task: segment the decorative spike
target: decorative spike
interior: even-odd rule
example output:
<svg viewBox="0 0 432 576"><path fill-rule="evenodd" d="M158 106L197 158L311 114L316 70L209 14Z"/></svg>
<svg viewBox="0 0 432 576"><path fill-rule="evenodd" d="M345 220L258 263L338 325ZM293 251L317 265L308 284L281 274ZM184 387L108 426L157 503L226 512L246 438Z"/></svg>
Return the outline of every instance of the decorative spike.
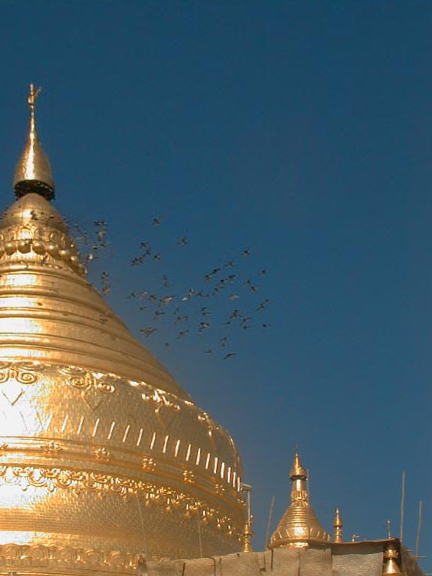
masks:
<svg viewBox="0 0 432 576"><path fill-rule="evenodd" d="M306 471L301 464L299 454L297 450L296 450L294 458L294 460L290 473L290 480L293 481L298 479L305 480L307 479L307 473Z"/></svg>
<svg viewBox="0 0 432 576"><path fill-rule="evenodd" d="M247 513L247 517L243 533L243 552L251 552L253 551L251 543L253 535L254 534L252 528L253 521L253 517L251 513L251 498L252 486L242 483L242 490L246 497Z"/></svg>
<svg viewBox="0 0 432 576"><path fill-rule="evenodd" d="M26 145L16 167L13 182L14 189L17 196L21 197L28 193L37 193L49 200L53 199L55 189L49 160L43 149L41 144L38 138L35 123L35 103L41 91L41 88L35 89L34 85L30 83L30 92L27 100L30 111L30 123L28 136Z"/></svg>
<svg viewBox="0 0 432 576"><path fill-rule="evenodd" d="M334 530L334 542L336 543L340 543L344 540L342 538L342 534L343 522L340 513L340 509L337 507L335 511L335 516L333 524Z"/></svg>
<svg viewBox="0 0 432 576"><path fill-rule="evenodd" d="M306 484L308 474L301 464L298 452L296 451L293 464L290 473L290 479L292 484L291 495L291 503L288 507L271 539L269 546L270 549L279 547L298 548L307 547L311 543L325 544L331 540L330 536L324 530L315 515L309 503L309 497Z"/></svg>
<svg viewBox="0 0 432 576"><path fill-rule="evenodd" d="M248 553L253 551L251 543L253 535L253 532L250 521L246 521L244 528L243 535L243 550L241 551Z"/></svg>
<svg viewBox="0 0 432 576"><path fill-rule="evenodd" d="M384 550L384 554L383 556L384 560L382 576L394 576L401 575L402 573L398 564L399 552L395 546L391 544Z"/></svg>

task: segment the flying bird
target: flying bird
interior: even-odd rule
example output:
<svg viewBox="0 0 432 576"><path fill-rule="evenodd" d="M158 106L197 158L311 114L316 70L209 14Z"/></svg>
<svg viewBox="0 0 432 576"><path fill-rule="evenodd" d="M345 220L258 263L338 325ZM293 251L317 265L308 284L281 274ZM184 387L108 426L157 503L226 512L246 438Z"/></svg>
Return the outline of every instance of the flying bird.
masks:
<svg viewBox="0 0 432 576"><path fill-rule="evenodd" d="M156 328L152 327L146 327L148 328L140 329L140 331L144 336L148 337L156 331Z"/></svg>
<svg viewBox="0 0 432 576"><path fill-rule="evenodd" d="M108 232L108 230L107 229L104 229L97 231L97 237L98 241L102 242L103 241L105 237Z"/></svg>
<svg viewBox="0 0 432 576"><path fill-rule="evenodd" d="M182 299L182 301L186 301L193 297L194 295L194 289L192 288L190 288L187 293Z"/></svg>
<svg viewBox="0 0 432 576"><path fill-rule="evenodd" d="M230 317L230 319L236 319L241 317L242 315L241 311L239 309L235 309L232 313Z"/></svg>
<svg viewBox="0 0 432 576"><path fill-rule="evenodd" d="M266 298L261 302L255 310L258 311L263 310L267 305L269 301L270 300Z"/></svg>
<svg viewBox="0 0 432 576"><path fill-rule="evenodd" d="M160 304L166 305L170 303L170 302L174 300L175 296L165 296L161 298L160 297L159 303L160 301Z"/></svg>

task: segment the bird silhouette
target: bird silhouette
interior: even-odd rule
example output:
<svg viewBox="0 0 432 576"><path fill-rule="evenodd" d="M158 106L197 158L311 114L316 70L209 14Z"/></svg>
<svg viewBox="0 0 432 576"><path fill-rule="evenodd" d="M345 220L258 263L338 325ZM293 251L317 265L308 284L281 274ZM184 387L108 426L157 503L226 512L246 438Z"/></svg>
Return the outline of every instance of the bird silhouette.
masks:
<svg viewBox="0 0 432 576"><path fill-rule="evenodd" d="M148 337L154 333L157 329L153 327L146 327L148 328L140 329L140 331L144 336Z"/></svg>
<svg viewBox="0 0 432 576"><path fill-rule="evenodd" d="M256 293L263 291L262 281L267 275L267 267L261 266L251 270L251 249L247 247L237 251L237 256L232 257L226 256L201 273L198 269L194 279L176 276L170 266L172 255L165 253L161 246L176 245L183 248L188 245L190 249L181 252L183 258L193 257L193 246L186 233L176 233L169 244L163 236L165 244L159 245L150 234L138 244L139 249L131 261L131 267L143 265L150 270L156 264L162 273L156 274L149 273L148 291L135 290L127 296L136 301L138 310L145 315L150 325L139 331L147 338L157 330L151 324L157 321L158 333L162 339L161 344L167 347L172 344L166 336L170 331L170 324L179 326L177 330L171 331L174 341L181 341L197 332L205 342L203 352L210 354L218 348L225 349L229 346L222 358L227 359L235 355L238 351L232 350L234 334L271 327L266 320L264 312L269 302L269 298L257 298ZM100 244L106 242L108 231L105 221L101 220L98 224L93 243L91 235L87 235L86 240L92 248L88 251L91 259L97 258ZM156 227L160 225L164 216L160 214L150 220L151 226ZM109 292L111 283L108 277L101 277L102 288ZM233 307L233 303L241 298L241 309ZM259 312L262 317L259 322L254 322L255 315ZM166 234L165 226L159 233ZM147 234L152 229L148 225ZM190 269L186 266L182 270Z"/></svg>

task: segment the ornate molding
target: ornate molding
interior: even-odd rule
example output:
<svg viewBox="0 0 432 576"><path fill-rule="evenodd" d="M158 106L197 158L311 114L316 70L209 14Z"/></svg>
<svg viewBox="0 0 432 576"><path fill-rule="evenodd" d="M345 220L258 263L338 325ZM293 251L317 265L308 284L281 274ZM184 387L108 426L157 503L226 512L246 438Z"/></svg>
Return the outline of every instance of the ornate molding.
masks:
<svg viewBox="0 0 432 576"><path fill-rule="evenodd" d="M95 492L98 496L111 495L116 495L126 499L131 497L138 498L143 501L146 507L161 506L166 510L176 509L187 518L198 516L202 520L212 523L220 530L231 536L238 537L241 533L241 525L227 515L220 509L211 506L204 501L178 489L147 481L84 470L74 470L53 467L49 468L30 466L5 465L0 467L0 486L18 486L24 491L30 487L47 489L51 493L58 489L70 489L78 494L84 491Z"/></svg>
<svg viewBox="0 0 432 576"><path fill-rule="evenodd" d="M22 397L26 388L36 384L40 385L49 384L53 381L77 392L92 411L96 411L102 403L121 391L126 392L129 387L139 394L143 400L155 414L163 416L164 411L172 417L186 418L196 422L197 439L205 435L211 443L211 447L204 442L194 443L189 439L184 440L168 435L161 437L158 422L154 426L152 439L145 437L146 448L140 443L143 436L143 428L138 429L138 424L125 422L122 431L124 447L130 449L132 440L134 452L133 464L151 474L157 466L157 456L176 466L178 462L192 467L193 471L181 479L188 485L196 482L194 475L198 469L206 476L214 476L214 481L228 489L239 490L237 475L239 471L235 447L228 432L221 427L206 413L189 400L180 399L175 395L152 386L144 382L129 380L111 373L94 372L80 367L36 361L23 361L21 362L0 362L0 390L12 406ZM91 454L97 461L102 463L115 460L119 445L112 451L111 443L104 445L106 440L110 440L111 429L106 438L106 428L109 423L104 420L105 427L99 425L99 418L92 424L95 436L97 428L104 431L105 437L94 440L99 446L93 446L93 438L89 438ZM59 453L70 453L70 449L61 442L56 431L53 436L48 426L54 414L45 414L48 423L46 428L47 442L39 443L38 448L46 456L54 456ZM218 458L218 444L221 440L231 450L225 453L225 462ZM13 447L0 447L0 454L13 452ZM124 442L129 433L128 444ZM219 496L224 492L219 488ZM153 447L156 437L158 443ZM81 420L88 417L83 414Z"/></svg>
<svg viewBox="0 0 432 576"><path fill-rule="evenodd" d="M27 260L44 263L59 261L66 264L82 277L86 276L86 269L80 262L80 256L75 244L71 239L68 233L48 227L43 223L37 223L38 217L35 211L34 216L28 224L24 225L12 225L3 229L0 233L0 261L4 255L10 263L11 257L16 254L21 255Z"/></svg>
<svg viewBox="0 0 432 576"><path fill-rule="evenodd" d="M100 448L96 450L95 449L94 455L97 460L105 461L106 462L112 459L112 454L105 448Z"/></svg>
<svg viewBox="0 0 432 576"><path fill-rule="evenodd" d="M41 367L37 368L34 363L28 362L19 363L5 362L0 362L0 384L4 384L10 380L14 380L20 384L27 385L35 384L39 379Z"/></svg>
<svg viewBox="0 0 432 576"><path fill-rule="evenodd" d="M24 385L37 384L43 374L57 376L66 376L65 383L71 387L86 393L94 390L109 395L115 393L120 382L139 390L144 401L153 406L156 413L160 412L162 408L179 413L182 409L189 409L193 411L197 420L208 429L208 435L212 438L214 431L230 439L229 433L212 419L207 413L202 410L191 401L180 399L176 395L154 387L144 382L128 380L116 375L90 371L79 367L35 362L0 362L0 385L12 380Z"/></svg>
<svg viewBox="0 0 432 576"><path fill-rule="evenodd" d="M84 391L93 388L105 394L111 394L115 392L116 388L113 382L117 379L112 376L97 374L78 367L59 367L60 372L67 377L66 384L72 387Z"/></svg>
<svg viewBox="0 0 432 576"><path fill-rule="evenodd" d="M146 472L154 472L157 466L157 465L153 458L149 457L144 457L142 460L142 469Z"/></svg>
<svg viewBox="0 0 432 576"><path fill-rule="evenodd" d="M158 389L153 389L149 387L150 391L141 393L141 396L144 401L153 405L155 409L155 412L159 412L162 407L168 408L177 411L182 410L178 399L175 399L175 396Z"/></svg>
<svg viewBox="0 0 432 576"><path fill-rule="evenodd" d="M138 555L129 553L99 549L92 549L76 548L69 546L46 546L41 544L29 545L11 544L0 545L0 558L5 561L3 565L28 569L29 564L34 568L44 568L58 570L62 568L74 568L78 565L80 570L105 571L112 573L125 573L136 574L136 568L138 560Z"/></svg>
<svg viewBox="0 0 432 576"><path fill-rule="evenodd" d="M40 446L41 451L45 454L50 455L54 455L58 454L63 451L63 449L61 445L57 442L53 441L48 441L50 442L45 443Z"/></svg>

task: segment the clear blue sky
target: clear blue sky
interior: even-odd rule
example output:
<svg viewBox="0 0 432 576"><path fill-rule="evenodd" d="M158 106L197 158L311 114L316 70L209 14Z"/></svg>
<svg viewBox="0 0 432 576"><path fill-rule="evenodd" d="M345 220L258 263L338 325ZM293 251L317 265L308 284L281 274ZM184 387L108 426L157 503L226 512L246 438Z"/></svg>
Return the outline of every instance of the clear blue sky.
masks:
<svg viewBox="0 0 432 576"><path fill-rule="evenodd" d="M335 505L341 506L347 540L355 532L363 539L384 538L387 518L398 536L401 472L407 471L405 544L415 547L418 502L422 499L424 516L420 545L424 569L432 570L432 226L432 2L420 1L194 1L4 1L0 2L1 89L0 94L0 186L4 208L12 201L11 178L27 129L26 97L28 81L44 86L38 106L39 134L52 162L57 184L57 208L87 230L99 219L107 219L110 245L89 267L96 284L102 272L111 274L109 301L139 338L142 327L157 326L157 332L142 341L162 360L195 400L233 434L243 458L245 481L254 486L255 549L263 549L271 495L276 495L273 529L289 501L289 471L295 445L299 445L305 466L311 470L312 505L325 528L331 531ZM201 334L197 330L198 299L180 300L191 287L198 290L205 274L234 258L236 278L227 290L241 297L231 302L226 291L207 299L212 325ZM160 274L169 275L171 291L190 317L187 336L179 339L174 315L154 321L152 310L140 311L130 291L161 291ZM142 241L149 241L163 259L131 268ZM249 329L223 324L233 307L251 316ZM234 356L224 361L220 341L226 334ZM254 311L262 299L270 300L264 311ZM156 215L163 216L160 226L150 225ZM251 294L248 279L260 290ZM188 246L176 244L186 234ZM239 255L248 246L250 257Z"/></svg>

